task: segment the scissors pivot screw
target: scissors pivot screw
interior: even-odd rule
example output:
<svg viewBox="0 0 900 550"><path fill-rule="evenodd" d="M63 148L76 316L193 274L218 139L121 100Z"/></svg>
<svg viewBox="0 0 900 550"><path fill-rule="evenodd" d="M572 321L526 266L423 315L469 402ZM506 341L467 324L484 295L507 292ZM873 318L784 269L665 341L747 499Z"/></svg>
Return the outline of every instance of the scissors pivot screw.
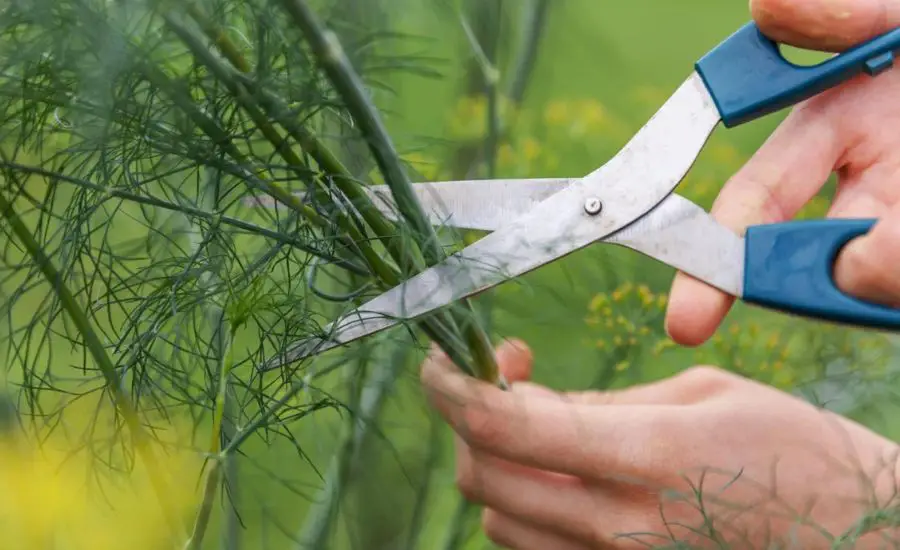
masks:
<svg viewBox="0 0 900 550"><path fill-rule="evenodd" d="M602 210L603 206L601 201L595 197L591 197L586 200L584 205L584 209L586 213L592 216L599 214Z"/></svg>

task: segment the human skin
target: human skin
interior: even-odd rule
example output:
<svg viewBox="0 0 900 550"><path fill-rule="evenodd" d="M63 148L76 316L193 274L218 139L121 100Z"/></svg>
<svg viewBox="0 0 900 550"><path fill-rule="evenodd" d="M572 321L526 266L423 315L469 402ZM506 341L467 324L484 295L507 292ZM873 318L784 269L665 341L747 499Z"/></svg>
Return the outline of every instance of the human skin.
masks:
<svg viewBox="0 0 900 550"><path fill-rule="evenodd" d="M690 542L693 548L831 548L831 537L853 529L864 515L891 504L897 489L897 445L860 425L774 389L709 366L699 366L662 381L609 392L555 392L530 382L532 356L525 343L511 340L498 348L498 362L512 389L504 391L459 373L437 349L422 365L422 382L431 402L456 432L457 486L468 499L484 505L483 526L488 536L500 546L517 550L627 549L657 547L673 541ZM835 275L838 287L856 296L900 306L900 262L883 261L900 256L900 99L900 70L891 70L874 79L865 75L796 107L752 159L726 184L711 213L722 223L740 232L748 225L788 220L816 193L833 170L839 174L839 188L829 215L835 217L876 217L880 220L868 235L855 240L839 254ZM779 41L807 48L840 50L900 24L900 0L755 0L750 9L764 33ZM666 321L668 333L682 345L700 345L714 333L732 304L731 298L689 277L679 274L673 284ZM900 532L875 529L851 548L895 548Z"/></svg>
<svg viewBox="0 0 900 550"><path fill-rule="evenodd" d="M838 218L879 218L868 235L853 240L839 253L833 273L837 287L848 294L879 303L900 307L900 262L883 260L887 258L900 258L900 92L900 68L894 68L875 78L863 75L797 106L749 161L723 187L710 212L722 224L741 233L749 225L790 220L819 191L832 172L838 173L838 188L827 216ZM807 48L840 50L900 25L900 0L756 0L751 3L752 15L763 32L777 41ZM704 344L715 332L733 304L733 298L680 272L672 284L665 328L675 342L688 346Z"/></svg>
<svg viewBox="0 0 900 550"><path fill-rule="evenodd" d="M712 367L695 367L663 381L616 391L558 393L528 381L532 366L531 354L524 342L509 341L497 348L498 362L512 389L507 392L461 373L438 348L423 364L422 379L431 402L456 432L456 483L468 500L484 505L483 526L488 537L503 547L518 550L646 549L679 541L695 548L830 548L830 541L823 533L838 535L849 530L865 515L893 503L897 474L897 446L860 425L820 409L780 391ZM883 536L899 542L898 533L881 530L861 538L853 548L885 548ZM703 526L711 518L714 530Z"/></svg>

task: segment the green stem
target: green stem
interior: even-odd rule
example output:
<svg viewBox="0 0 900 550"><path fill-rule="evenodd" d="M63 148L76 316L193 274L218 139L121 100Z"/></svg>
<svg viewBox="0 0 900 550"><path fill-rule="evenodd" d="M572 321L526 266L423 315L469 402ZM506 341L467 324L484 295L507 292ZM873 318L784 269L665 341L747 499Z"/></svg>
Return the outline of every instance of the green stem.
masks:
<svg viewBox="0 0 900 550"><path fill-rule="evenodd" d="M375 422L383 407L384 402L406 364L407 347L401 346L389 355L390 364L383 368L370 369L370 376L358 402L358 415L351 416L350 421L344 428L344 432L336 455L333 459L326 477L326 481L319 498L309 515L298 538L296 550L315 550L326 547L326 541L335 517L335 509L343 496L349 474L360 457L359 453L369 432L369 427Z"/></svg>
<svg viewBox="0 0 900 550"><path fill-rule="evenodd" d="M234 357L232 344L236 327L232 327L229 331L221 359L218 375L218 389L214 408L209 449L209 453L212 458L212 464L207 476L203 497L191 536L185 550L196 550L200 548L207 529L212 507L222 474L222 465L226 458L221 451L222 431L230 374L234 364Z"/></svg>
<svg viewBox="0 0 900 550"><path fill-rule="evenodd" d="M115 406L122 416L134 442L136 451L141 457L147 468L154 491L175 535L179 537L183 530L179 520L167 500L171 494L168 484L165 480L149 438L140 422L138 414L128 395L121 388L115 366L106 352L100 339L84 311L66 284L64 278L36 240L4 194L0 192L0 215L40 270L58 298L61 304L83 339L86 348L96 362L111 394ZM18 188L22 186L15 175L10 172L9 176Z"/></svg>
<svg viewBox="0 0 900 550"><path fill-rule="evenodd" d="M514 105L520 105L523 101L531 78L546 26L546 22L550 6L550 0L530 0L530 4L525 13L525 29L520 42L519 53L512 73L513 75L507 96Z"/></svg>
<svg viewBox="0 0 900 550"><path fill-rule="evenodd" d="M387 247L397 247L396 240L392 238L396 233L396 229L391 222L384 217L349 171L321 140L302 126L285 117L289 110L278 97L257 85L253 81L249 81L250 91L262 98L268 115L277 121L318 164L326 172L333 176L335 184L358 210L365 221L379 236ZM242 73L247 74L251 73L251 67L245 58L224 31L207 18L194 3L190 3L187 11L208 38L213 42L228 61Z"/></svg>
<svg viewBox="0 0 900 550"><path fill-rule="evenodd" d="M290 149L286 149L282 138L266 120L258 115L258 107L264 109L267 115L278 122L332 177L338 187L357 209L372 229L376 231L397 263L404 264L409 254L414 254L413 265L422 262L418 248L404 249L398 238L387 238L396 232L395 228L374 205L369 196L330 150L315 136L286 116L289 110L279 98L259 86L251 79L241 78L209 52L192 32L169 15L164 15L165 20L170 27L193 52L195 58L199 59L229 86L251 115L257 113L253 120L290 165L297 165L299 161ZM209 20L193 4L188 7L188 12L210 40L218 46L225 57L242 73L250 73L250 65L222 30ZM440 313L422 322L426 332L445 348L457 361L464 361L458 352L450 349L452 340L437 337L445 331L436 326L444 323L456 329L457 323L451 316ZM468 334L468 340L481 343L482 350L477 356L484 358L485 364L490 364L493 358L487 336ZM387 278L381 273L381 288L390 288L400 283L399 278L393 277ZM355 227L346 222L342 227L354 234ZM366 256L370 263L375 260L370 256Z"/></svg>
<svg viewBox="0 0 900 550"><path fill-rule="evenodd" d="M248 167L253 164L233 143L230 137L210 118L197 108L186 93L180 93L176 86L160 71L154 67L144 63L145 75L148 80L169 96L201 129L205 133L222 147L224 151L240 165ZM399 276L393 268L371 247L355 225L344 220L342 228L349 236L348 246L358 249L378 277L395 285L400 282ZM254 176L247 170L248 181L252 181L265 192L315 223L327 225L312 208L301 203L298 198L278 185Z"/></svg>
<svg viewBox="0 0 900 550"><path fill-rule="evenodd" d="M188 28L173 19L169 14L164 17L168 25L190 49L197 60L208 68L228 87L251 118L265 138L269 141L288 165L298 170L303 163L284 138L260 110L259 105L225 65L219 62L204 46L200 38ZM370 264L378 270L382 278L394 284L400 282L393 271L365 242L365 238L350 218L339 210L339 206L335 204L336 208L334 213L337 223L344 232L350 235L355 242L362 245L361 250ZM324 200L331 199L327 186L318 178L314 178L313 190ZM343 181L346 174L338 174L336 180ZM338 199L332 199L336 204ZM299 174L302 179L303 174Z"/></svg>
<svg viewBox="0 0 900 550"><path fill-rule="evenodd" d="M213 118L199 109L191 97L189 91L171 80L164 72L149 59L144 52L119 33L119 37L123 42L122 46L133 53L139 69L147 80L171 99L175 105L182 111L231 158L244 168L246 180L314 223L327 228L327 222L321 219L313 209L302 203L291 193L279 186L254 175L251 169L253 163L239 150L230 137L217 123ZM399 277L395 270L378 255L352 223L347 228L343 228L350 236L349 243L346 238L341 239L348 246L359 251L379 277L399 282ZM101 17L88 10L95 24L105 26L112 33L117 31L109 27Z"/></svg>
<svg viewBox="0 0 900 550"><path fill-rule="evenodd" d="M391 191L401 215L417 234L417 243L421 248L427 262L432 265L443 259L443 254L436 234L427 216L418 201L392 141L369 99L363 84L347 59L342 47L333 32L324 27L304 0L279 0L283 6L293 18L309 44L317 61L345 103L346 107L367 140L370 149ZM404 272L408 275L423 266L407 265Z"/></svg>
<svg viewBox="0 0 900 550"><path fill-rule="evenodd" d="M442 261L444 255L436 233L417 198L388 133L369 98L359 77L351 65L334 33L326 29L303 0L279 0L283 6L293 18L308 42L321 68L327 75L367 140L374 157L391 191L400 213L415 233L416 242L423 252L427 264L432 265ZM479 377L491 382L500 382L499 371L489 339L478 324L474 322L472 309L468 301L463 299L464 310L456 310L451 304L450 311L456 322L460 324L476 360L474 368ZM402 270L409 275L423 267L395 258Z"/></svg>

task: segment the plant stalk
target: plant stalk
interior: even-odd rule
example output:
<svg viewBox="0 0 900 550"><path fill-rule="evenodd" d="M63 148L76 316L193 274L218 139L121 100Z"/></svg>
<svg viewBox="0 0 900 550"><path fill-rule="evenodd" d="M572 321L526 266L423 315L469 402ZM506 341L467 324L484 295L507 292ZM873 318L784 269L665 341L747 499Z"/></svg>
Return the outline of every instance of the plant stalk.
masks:
<svg viewBox="0 0 900 550"><path fill-rule="evenodd" d="M289 111L279 98L258 86L251 79L245 79L244 83L249 85L250 91L262 98L262 104L269 116L278 122L319 165L325 172L333 176L335 184L357 210L388 248L397 246L392 236L396 234L396 229L391 222L384 217L348 170L324 143L300 124L295 123L285 116ZM224 31L207 18L192 2L188 7L188 13L206 35L218 48L227 60L243 74L248 75L251 71L250 65Z"/></svg>
<svg viewBox="0 0 900 550"><path fill-rule="evenodd" d="M415 233L415 240L424 255L427 265L433 265L445 258L437 235L415 194L390 137L367 93L361 80L352 67L334 33L324 27L304 0L279 0L282 5L300 29L319 64L344 102L347 109L367 139L371 151L391 191L400 213ZM460 311L451 305L449 309L462 330L475 360L474 371L481 378L490 382L503 384L489 338L473 318L473 313L469 301L463 299L464 314L468 319L463 318ZM395 258L403 271L408 275L423 268L401 258ZM468 365L458 365L465 370Z"/></svg>

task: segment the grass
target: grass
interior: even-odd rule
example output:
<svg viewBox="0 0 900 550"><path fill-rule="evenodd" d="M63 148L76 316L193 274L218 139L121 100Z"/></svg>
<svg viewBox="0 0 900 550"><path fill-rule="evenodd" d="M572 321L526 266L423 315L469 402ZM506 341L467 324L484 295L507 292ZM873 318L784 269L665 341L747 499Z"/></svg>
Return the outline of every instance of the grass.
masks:
<svg viewBox="0 0 900 550"><path fill-rule="evenodd" d="M341 517L332 529L336 534L334 548L406 548L405 542L417 536L421 548L437 548L447 535L447 525L457 508L450 435L436 420L421 399L416 368L423 355L420 349L406 357L399 383L383 403L376 434L359 443L362 461L332 465L333 449L346 442L346 413L340 407L324 408L304 417L289 438L248 438L234 462L241 506L237 519L241 543L233 548L289 548L331 465L352 472ZM498 154L497 176L584 176L614 154L688 74L694 61L747 20L746 4L695 0L676 3L642 1L601 3L584 0L566 0L555 7L522 111L538 121L575 109L580 117L596 112L606 126L580 135L534 123L528 135L513 136L517 146L505 158L503 149ZM597 293L613 293L624 284L645 285L654 295L666 292L673 271L628 250L595 246L491 292L493 334L522 337L535 349L536 380L554 387L570 389L595 386L613 366L630 362L614 379L618 385L650 380L671 374L699 360L694 350L671 350L657 357L642 345L640 355L624 359L594 345L599 339L610 343L615 338L585 320ZM441 59L442 80L408 75L390 76L391 93L378 96L388 130L401 155L443 159L447 142L467 130L466 121L482 122L478 105L459 105L460 82L469 60L463 32L423 0L391 0L401 29L422 38L414 43L421 54ZM763 140L781 117L774 116L736 130L720 130L700 159L698 173L687 183L708 204L716 189ZM740 329L753 323L780 328L792 322L779 315L739 306L728 320ZM342 379L293 399L299 410L325 399L351 402ZM702 350L711 362L750 352L752 342L727 349L714 342ZM204 548L221 548L222 506L216 501ZM421 533L407 533L421 497L431 502ZM242 354L258 345L258 335L237 332L229 346ZM439 471L424 498L421 482L425 464L434 463ZM33 312L46 296L36 292L17 306L19 313ZM657 341L664 339L661 315L642 322ZM872 425L885 410L873 405L857 413ZM368 351L376 357L391 347L385 338L374 338ZM485 548L483 536L476 532L461 548ZM54 355L53 360L62 364L80 362L78 353ZM372 397L373 379L360 376L356 386L368 386ZM892 435L900 430L895 422L877 428ZM210 432L208 420L196 428L202 435ZM3 287L7 293L23 281L11 281ZM807 345L800 341L796 353L802 358ZM441 440L434 456L431 439ZM711 186L704 194L699 191L705 181Z"/></svg>

